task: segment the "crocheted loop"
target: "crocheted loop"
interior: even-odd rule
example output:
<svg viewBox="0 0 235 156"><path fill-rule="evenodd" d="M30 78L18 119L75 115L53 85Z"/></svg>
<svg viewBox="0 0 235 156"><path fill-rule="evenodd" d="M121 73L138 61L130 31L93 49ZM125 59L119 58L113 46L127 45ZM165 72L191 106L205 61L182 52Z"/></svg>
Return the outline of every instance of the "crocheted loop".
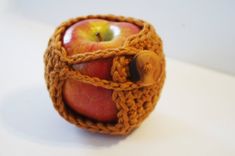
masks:
<svg viewBox="0 0 235 156"><path fill-rule="evenodd" d="M77 80L81 82L90 84L98 87L102 87L108 89L110 89L118 91L127 90L131 90L140 88L144 86L150 86L142 83L144 82L134 82L130 81L122 82L108 81L110 80L101 79L97 77L91 77L87 75L81 74L80 72L73 69L67 69L66 67L66 71L61 72L63 73L67 73L65 74L67 79L72 79ZM154 84L150 84L152 85L160 83L162 78L164 78L164 73L163 66L161 63L161 72L159 77ZM98 59L100 59L99 57ZM75 62L77 62L76 60ZM81 63L80 61L79 63Z"/></svg>

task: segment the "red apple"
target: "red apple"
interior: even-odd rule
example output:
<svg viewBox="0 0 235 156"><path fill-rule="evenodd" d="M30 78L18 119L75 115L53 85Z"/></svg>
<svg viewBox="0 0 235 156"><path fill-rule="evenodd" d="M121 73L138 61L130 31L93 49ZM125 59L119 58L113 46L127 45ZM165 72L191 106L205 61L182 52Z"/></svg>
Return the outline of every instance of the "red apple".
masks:
<svg viewBox="0 0 235 156"><path fill-rule="evenodd" d="M64 35L63 40L63 44L69 55L75 55L79 53L90 52L95 51L100 49L113 48L120 47L124 42L128 36L138 33L140 30L140 28L133 24L125 22L114 22L105 20L97 19L88 19L76 23L67 29ZM76 112L86 117L90 118L94 120L105 122L111 122L117 120L117 109L115 104L112 100L112 90L105 89L101 87L96 87L92 85L83 83L72 79L68 79L65 83L63 90L63 97L67 105ZM101 78L102 79L111 80L111 76L110 73L112 65L112 58L99 60L78 64L73 65L74 69L81 72L81 73L89 76Z"/></svg>

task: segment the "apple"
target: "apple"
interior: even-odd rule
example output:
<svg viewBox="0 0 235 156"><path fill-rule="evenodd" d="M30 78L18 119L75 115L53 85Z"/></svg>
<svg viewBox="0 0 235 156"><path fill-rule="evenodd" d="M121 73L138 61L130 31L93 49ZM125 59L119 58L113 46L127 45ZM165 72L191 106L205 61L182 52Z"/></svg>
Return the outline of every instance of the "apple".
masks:
<svg viewBox="0 0 235 156"><path fill-rule="evenodd" d="M63 37L63 45L67 52L69 56L76 55L76 54L90 52L102 49L112 48L116 48L122 46L127 37L128 37L139 32L140 28L132 23L122 22L118 22L110 21L99 19L85 19L87 20L80 21L74 24L67 29ZM68 106L77 113L81 115L97 121L106 122L113 122L117 120L117 111L116 104L112 100L112 90L107 89L100 87L98 87L75 80L71 79L67 79L65 83L63 89L63 98ZM101 79L111 80L112 78L110 73L112 65L112 57L107 59L97 60L73 65L73 68L83 74L93 77L97 77Z"/></svg>

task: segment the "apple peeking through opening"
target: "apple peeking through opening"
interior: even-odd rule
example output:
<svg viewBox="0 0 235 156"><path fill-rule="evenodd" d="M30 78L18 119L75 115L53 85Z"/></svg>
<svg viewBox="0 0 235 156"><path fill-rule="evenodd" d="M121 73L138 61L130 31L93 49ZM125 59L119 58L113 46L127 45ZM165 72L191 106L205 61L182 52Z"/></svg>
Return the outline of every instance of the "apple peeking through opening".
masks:
<svg viewBox="0 0 235 156"><path fill-rule="evenodd" d="M140 31L139 27L131 23L123 22L115 22L99 19L88 19L76 23L68 28L65 33L63 39L63 45L70 56L80 53L90 52L103 49L112 48L116 48L120 47L129 36L136 34ZM63 97L66 103L71 109L80 114L84 116L92 119L97 121L106 122L113 122L117 120L117 109L115 104L112 99L112 91L101 87L97 87L92 85L80 82L72 79L68 79L65 83L63 89ZM97 60L84 63L78 64L73 65L73 68L83 74L93 77L97 77L101 79L112 80L110 73L112 65L112 58L107 59Z"/></svg>

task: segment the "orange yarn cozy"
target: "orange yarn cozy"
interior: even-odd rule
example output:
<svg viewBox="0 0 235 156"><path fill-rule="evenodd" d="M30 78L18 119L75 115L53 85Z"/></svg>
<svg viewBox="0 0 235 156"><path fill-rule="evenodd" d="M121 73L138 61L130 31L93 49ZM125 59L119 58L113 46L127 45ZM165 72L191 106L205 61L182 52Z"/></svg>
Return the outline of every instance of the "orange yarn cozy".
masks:
<svg viewBox="0 0 235 156"><path fill-rule="evenodd" d="M45 79L49 93L55 108L62 117L71 123L90 131L116 135L126 135L139 126L155 107L165 80L165 58L163 52L161 39L156 33L152 25L142 20L120 16L108 15L88 15L90 16L79 17L69 20L61 24L55 31L49 41L48 46L44 55L45 71ZM63 35L67 28L79 21L87 19L95 19L104 19L109 21L124 22L132 23L140 27L141 31L137 34L130 36L121 47L94 51L95 52L83 53L69 57L62 43ZM118 111L117 115L118 119L116 123L104 123L92 120L74 112L64 103L62 95L64 82L68 78L104 88L113 90L112 98L116 105ZM132 58L141 51L153 51L160 59L161 67L161 73L158 79L154 84L145 86L137 82L131 82L128 78L129 74L130 74L128 66ZM110 81L84 75L73 69L71 65L75 64L100 59L113 57L113 64L111 70L112 81L111 79Z"/></svg>

